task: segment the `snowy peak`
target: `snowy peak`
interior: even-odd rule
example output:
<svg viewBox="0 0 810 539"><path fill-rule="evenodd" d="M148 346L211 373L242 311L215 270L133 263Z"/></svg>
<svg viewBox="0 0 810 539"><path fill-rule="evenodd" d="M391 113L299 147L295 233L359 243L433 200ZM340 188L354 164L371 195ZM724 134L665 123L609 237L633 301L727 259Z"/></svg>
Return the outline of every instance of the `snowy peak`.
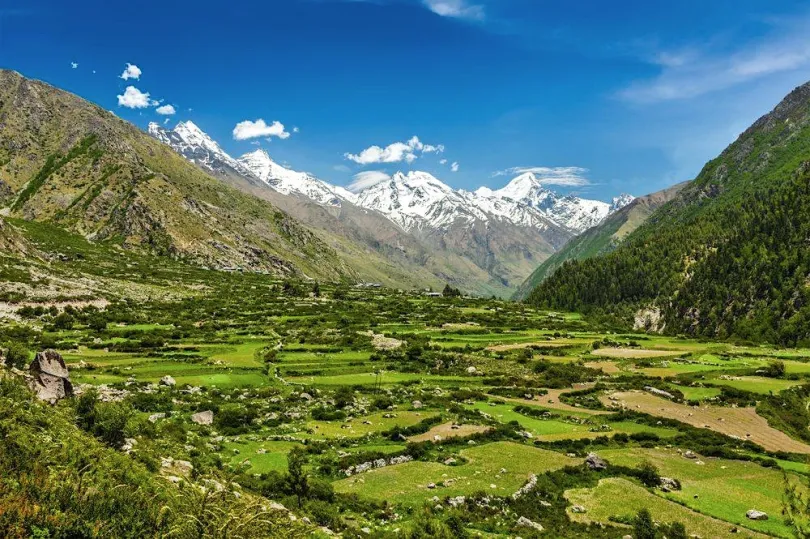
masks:
<svg viewBox="0 0 810 539"><path fill-rule="evenodd" d="M357 204L378 211L407 230L418 229L442 228L451 224L458 219L467 221L496 219L520 226L544 229L551 227L563 228L573 233L579 233L602 222L608 215L634 199L629 194L614 198L613 204L594 200L582 199L572 195L563 197L544 187L538 177L529 172L517 176L501 189L493 190L487 187L482 187L473 192L453 189L427 172L413 171L406 173L398 172L388 181L377 184L362 191L357 196Z"/></svg>
<svg viewBox="0 0 810 539"><path fill-rule="evenodd" d="M188 160L216 174L234 174L242 176L250 176L250 172L223 150L216 141L215 141L191 121L179 122L174 129L170 131L153 122L148 125L148 133L160 141L170 146Z"/></svg>
<svg viewBox="0 0 810 539"><path fill-rule="evenodd" d="M341 199L352 200L353 196L347 191L329 184L307 173L294 171L276 163L264 149L258 149L244 155L238 159L239 163L271 188L283 194L290 195L297 194L311 199L321 205L334 206L341 206Z"/></svg>
<svg viewBox="0 0 810 539"><path fill-rule="evenodd" d="M636 197L627 193L623 193L616 197L613 197L612 201L610 205L610 213L613 213L619 210L628 205L634 201Z"/></svg>
<svg viewBox="0 0 810 539"><path fill-rule="evenodd" d="M411 171L406 174L401 172L395 173L390 179L367 188L356 195L356 203L360 206L378 211L406 230L440 228L451 224L458 219L469 220L486 219L486 215L466 198L462 192L456 191L427 172Z"/></svg>
<svg viewBox="0 0 810 539"><path fill-rule="evenodd" d="M217 175L237 175L255 184L263 185L286 195L301 195L323 205L340 206L342 200L353 200L353 195L341 188L333 186L306 173L293 171L275 162L264 149L258 149L235 159L223 150L218 143L191 121L180 122L171 132L153 121L148 127L149 134L158 140L170 146L188 160Z"/></svg>

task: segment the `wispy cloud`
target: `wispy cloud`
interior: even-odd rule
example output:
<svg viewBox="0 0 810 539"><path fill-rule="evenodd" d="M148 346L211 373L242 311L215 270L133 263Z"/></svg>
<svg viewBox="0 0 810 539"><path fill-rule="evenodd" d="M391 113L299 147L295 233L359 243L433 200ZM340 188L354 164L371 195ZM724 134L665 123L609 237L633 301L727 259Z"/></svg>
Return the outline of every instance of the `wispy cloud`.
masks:
<svg viewBox="0 0 810 539"><path fill-rule="evenodd" d="M483 5L472 4L467 0L422 0L424 5L431 11L436 14L445 17L473 20L483 20L485 17L485 11Z"/></svg>
<svg viewBox="0 0 810 539"><path fill-rule="evenodd" d="M774 22L771 33L757 40L749 41L735 48L721 50L714 44L696 45L676 50L660 51L649 58L649 62L661 67L660 73L652 79L636 81L617 93L620 99L634 103L652 103L693 98L713 92L722 90L780 72L810 68L810 16Z"/></svg>
<svg viewBox="0 0 810 539"><path fill-rule="evenodd" d="M512 175L516 176L531 173L539 180L541 184L571 187L580 187L590 185L591 183L586 176L588 169L580 167L548 167L537 166L533 167L515 167L495 172L492 177L499 176Z"/></svg>
<svg viewBox="0 0 810 539"><path fill-rule="evenodd" d="M424 144L416 135L406 142L395 142L385 147L374 145L363 150L357 154L347 153L343 156L349 160L361 165L385 163L405 162L411 163L417 159L420 154L431 153L442 153L445 149L443 145L436 145Z"/></svg>
<svg viewBox="0 0 810 539"><path fill-rule="evenodd" d="M238 123L233 130L233 138L236 140L246 140L261 137L265 137L269 139L273 137L277 137L281 139L286 139L290 137L290 133L285 128L284 124L276 120L271 124L267 124L262 118L255 121L246 120Z"/></svg>
<svg viewBox="0 0 810 539"><path fill-rule="evenodd" d="M77 69L79 65L77 62L71 62L71 68L73 69Z"/></svg>
<svg viewBox="0 0 810 539"><path fill-rule="evenodd" d="M391 176L382 171L365 171L357 174L353 177L352 183L348 186L348 190L354 192L358 192L383 182L390 180Z"/></svg>
<svg viewBox="0 0 810 539"><path fill-rule="evenodd" d="M460 164L457 162L453 162L451 165L451 172L458 172L460 168Z"/></svg>

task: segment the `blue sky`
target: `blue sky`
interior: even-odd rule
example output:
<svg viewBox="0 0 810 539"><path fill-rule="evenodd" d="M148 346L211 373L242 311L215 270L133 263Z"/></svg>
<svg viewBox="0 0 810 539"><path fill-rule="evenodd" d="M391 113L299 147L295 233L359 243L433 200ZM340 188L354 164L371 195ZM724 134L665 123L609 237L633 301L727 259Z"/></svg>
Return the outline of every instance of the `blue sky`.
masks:
<svg viewBox="0 0 810 539"><path fill-rule="evenodd" d="M151 1L111 3L98 0L3 0L0 10L0 65L74 92L145 128L149 121L192 120L235 156L263 146L276 160L343 186L361 171L428 170L455 188L500 187L516 169L578 167L574 175L550 171L557 190L605 199L624 191L641 195L695 176L703 165L796 86L810 79L810 8L805 1L685 0L674 2L580 0L574 3L539 0L379 0ZM121 78L128 63L138 67L125 79ZM171 104L174 115L157 114Z"/></svg>

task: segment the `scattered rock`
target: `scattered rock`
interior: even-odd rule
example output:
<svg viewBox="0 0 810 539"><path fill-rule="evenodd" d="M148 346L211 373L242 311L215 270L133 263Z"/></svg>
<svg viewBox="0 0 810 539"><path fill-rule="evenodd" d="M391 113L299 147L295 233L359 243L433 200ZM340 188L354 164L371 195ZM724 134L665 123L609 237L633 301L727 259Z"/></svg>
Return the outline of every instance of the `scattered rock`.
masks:
<svg viewBox="0 0 810 539"><path fill-rule="evenodd" d="M197 424L204 425L211 425L213 422L214 415L212 411L209 410L193 414L191 417L191 421Z"/></svg>
<svg viewBox="0 0 810 539"><path fill-rule="evenodd" d="M436 484L434 483L429 483L427 486L428 489L434 489L436 488Z"/></svg>
<svg viewBox="0 0 810 539"><path fill-rule="evenodd" d="M689 450L687 450L687 451L683 453L683 456L686 458L691 459L695 459L698 457L697 456L693 451Z"/></svg>
<svg viewBox="0 0 810 539"><path fill-rule="evenodd" d="M176 381L172 376L168 375L164 376L160 380L159 384L165 386L169 387L173 387L176 385Z"/></svg>
<svg viewBox="0 0 810 539"><path fill-rule="evenodd" d="M467 368L467 373L470 374L475 374L477 371L476 367L472 366L471 366Z"/></svg>
<svg viewBox="0 0 810 539"><path fill-rule="evenodd" d="M421 401L415 400L412 403L412 407L415 409L420 409L423 407L423 403Z"/></svg>
<svg viewBox="0 0 810 539"><path fill-rule="evenodd" d="M607 462L595 453L589 453L586 458L585 462L589 469L599 471L603 470L607 468Z"/></svg>
<svg viewBox="0 0 810 539"><path fill-rule="evenodd" d="M662 490L669 491L676 490L680 490L680 484L675 479L667 477L660 477L660 485Z"/></svg>
<svg viewBox="0 0 810 539"><path fill-rule="evenodd" d="M746 512L746 517L751 520L768 520L768 516L767 513L758 510L752 509Z"/></svg>
<svg viewBox="0 0 810 539"><path fill-rule="evenodd" d="M543 531L544 529L542 525L531 520L525 517L521 516L517 522L517 526L522 527L526 527L531 528L539 532Z"/></svg>
<svg viewBox="0 0 810 539"><path fill-rule="evenodd" d="M64 398L74 394L73 386L70 380L69 372L63 359L59 353L50 349L42 352L38 352L29 367L29 385L39 399L53 404Z"/></svg>
<svg viewBox="0 0 810 539"><path fill-rule="evenodd" d="M654 395L669 399L670 400L675 400L675 396L670 393L651 386L644 386L644 390Z"/></svg>
<svg viewBox="0 0 810 539"><path fill-rule="evenodd" d="M572 506L571 511L573 513L581 514L582 513L586 513L586 509L583 506L579 505L576 505Z"/></svg>
<svg viewBox="0 0 810 539"><path fill-rule="evenodd" d="M153 423L157 422L159 419L163 419L166 417L166 413L156 413L148 416L148 420Z"/></svg>

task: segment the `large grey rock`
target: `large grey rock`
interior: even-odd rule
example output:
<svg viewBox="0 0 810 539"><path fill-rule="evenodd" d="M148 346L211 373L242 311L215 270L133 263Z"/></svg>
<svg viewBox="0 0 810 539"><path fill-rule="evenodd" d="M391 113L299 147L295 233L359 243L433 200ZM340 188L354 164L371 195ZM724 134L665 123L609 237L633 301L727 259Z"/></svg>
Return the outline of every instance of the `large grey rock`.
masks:
<svg viewBox="0 0 810 539"><path fill-rule="evenodd" d="M191 416L191 420L195 423L202 425L212 425L214 417L214 412L210 411L205 411L194 414Z"/></svg>
<svg viewBox="0 0 810 539"><path fill-rule="evenodd" d="M607 462L595 453L589 453L585 460L586 465L592 470L600 471L607 468Z"/></svg>
<svg viewBox="0 0 810 539"><path fill-rule="evenodd" d="M527 518L521 515L517 522L517 526L522 527L526 527L531 528L541 533L544 529L542 525Z"/></svg>
<svg viewBox="0 0 810 539"><path fill-rule="evenodd" d="M767 513L758 510L752 509L746 512L746 517L751 520L768 520L768 516Z"/></svg>
<svg viewBox="0 0 810 539"><path fill-rule="evenodd" d="M35 358L29 366L29 385L39 399L54 403L75 393L66 364L60 354L54 350L49 349L36 354Z"/></svg>

